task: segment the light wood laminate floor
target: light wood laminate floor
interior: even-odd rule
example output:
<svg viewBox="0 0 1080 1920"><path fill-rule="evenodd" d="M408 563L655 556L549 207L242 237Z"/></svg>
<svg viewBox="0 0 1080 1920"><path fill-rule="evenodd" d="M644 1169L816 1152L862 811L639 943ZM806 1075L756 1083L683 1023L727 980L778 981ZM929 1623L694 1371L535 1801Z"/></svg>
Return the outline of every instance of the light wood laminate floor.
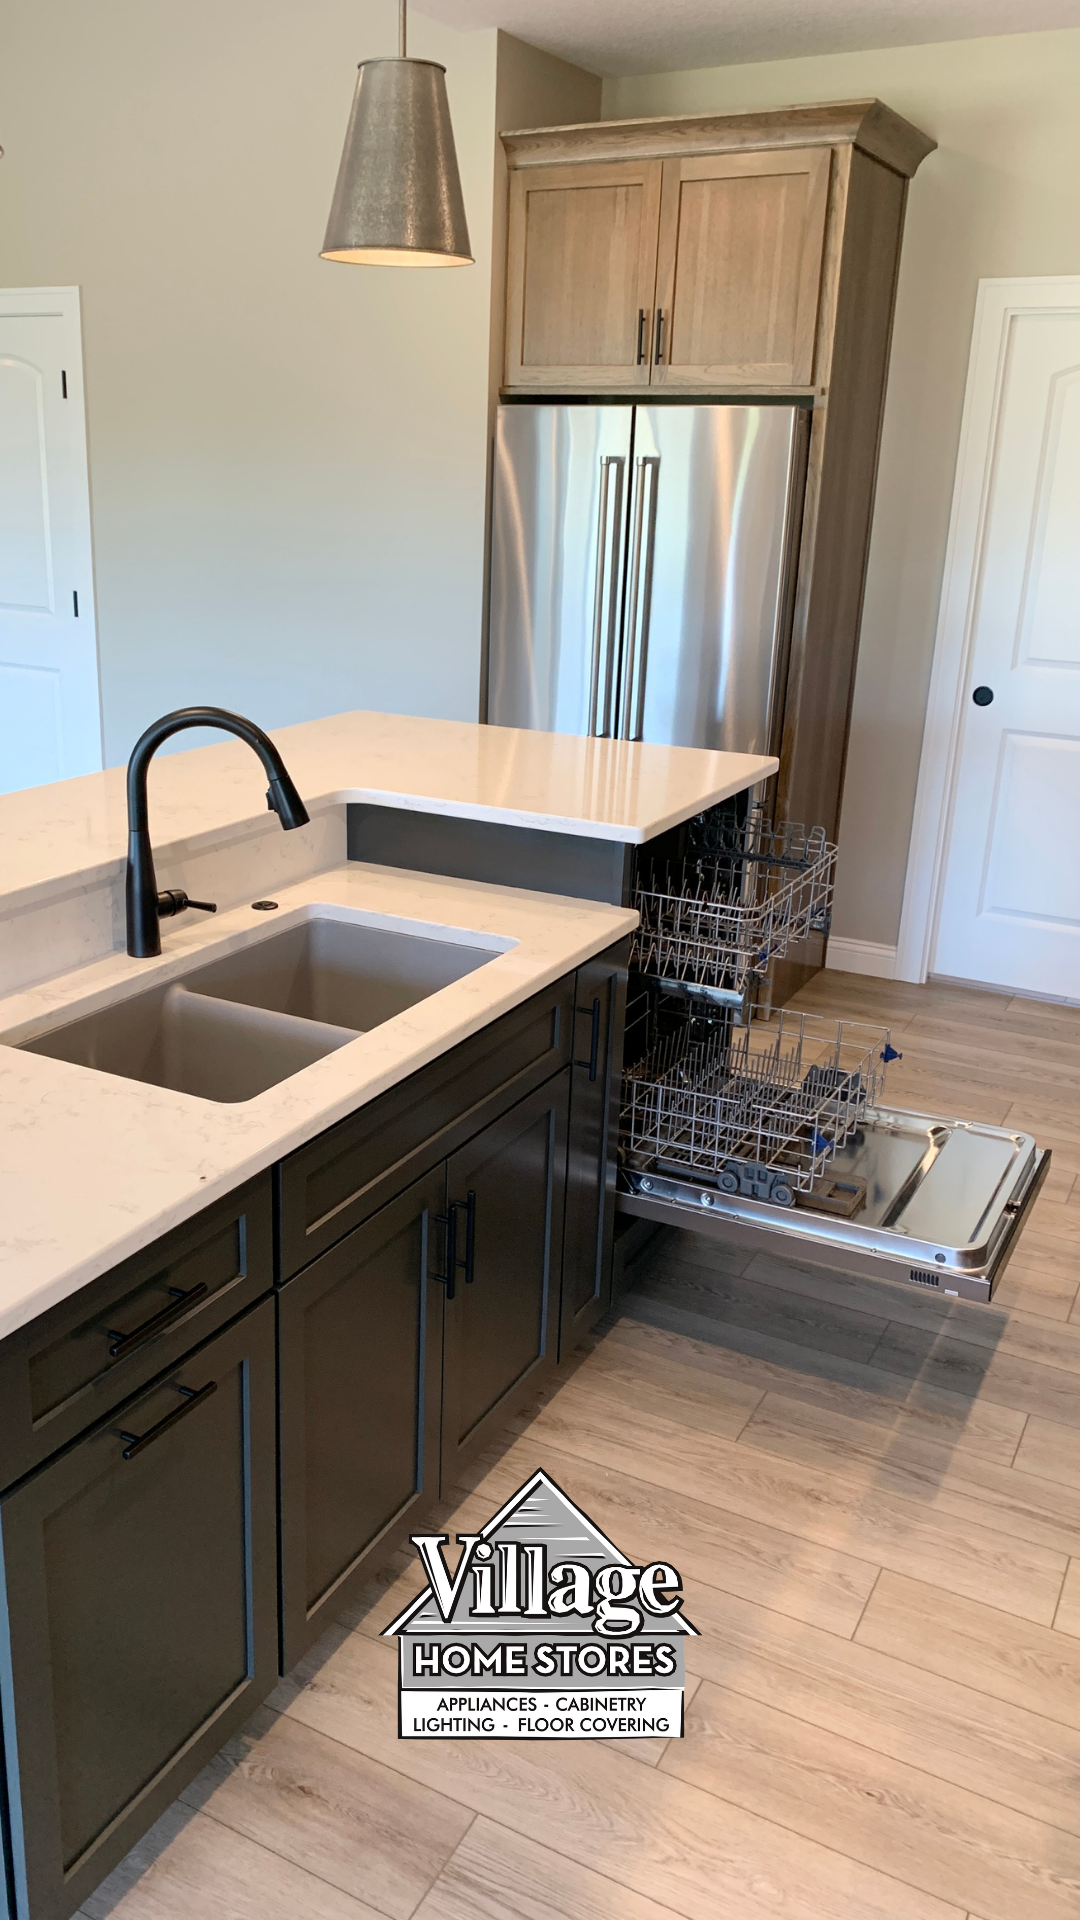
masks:
<svg viewBox="0 0 1080 1920"><path fill-rule="evenodd" d="M443 1523L474 1527L537 1466L544 1466L628 1553L677 1563L700 1638L688 1642L687 1736L667 1742L401 1742L396 1738L395 1646L376 1637L420 1580L403 1556L84 1907L85 1920L366 1920L670 1920L1080 1920L1080 1012L942 985L917 987L822 973L795 1004L891 1022L903 1060L890 1070L889 1101L1026 1127L1055 1150L1049 1181L993 1306L981 1308L761 1257L730 1256L691 1234L664 1234L640 1259L636 1285L560 1381L469 1474Z"/></svg>

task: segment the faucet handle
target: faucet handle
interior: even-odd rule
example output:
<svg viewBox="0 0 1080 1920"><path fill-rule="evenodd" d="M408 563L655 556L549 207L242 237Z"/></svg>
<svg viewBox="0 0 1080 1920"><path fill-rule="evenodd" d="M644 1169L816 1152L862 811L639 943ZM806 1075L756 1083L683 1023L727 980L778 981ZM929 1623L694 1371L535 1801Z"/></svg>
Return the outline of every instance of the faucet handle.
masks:
<svg viewBox="0 0 1080 1920"><path fill-rule="evenodd" d="M157 909L159 918L173 917L190 907L214 914L217 910L216 904L192 899L181 889L170 889L157 893Z"/></svg>

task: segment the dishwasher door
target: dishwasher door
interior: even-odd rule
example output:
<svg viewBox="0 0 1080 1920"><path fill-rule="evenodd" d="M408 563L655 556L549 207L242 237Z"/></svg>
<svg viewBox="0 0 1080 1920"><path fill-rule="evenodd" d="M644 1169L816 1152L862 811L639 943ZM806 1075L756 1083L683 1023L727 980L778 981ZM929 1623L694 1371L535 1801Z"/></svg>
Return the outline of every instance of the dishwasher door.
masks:
<svg viewBox="0 0 1080 1920"><path fill-rule="evenodd" d="M727 1193L682 1172L624 1167L620 1180L618 1211L699 1232L727 1243L860 1276L897 1280L956 1297L986 1302L991 1298L1049 1167L1050 1155L1025 1132L877 1106L868 1109L855 1135L835 1155L828 1168L831 1182L866 1183L865 1202L851 1219L814 1209L812 1193L805 1204L786 1207Z"/></svg>

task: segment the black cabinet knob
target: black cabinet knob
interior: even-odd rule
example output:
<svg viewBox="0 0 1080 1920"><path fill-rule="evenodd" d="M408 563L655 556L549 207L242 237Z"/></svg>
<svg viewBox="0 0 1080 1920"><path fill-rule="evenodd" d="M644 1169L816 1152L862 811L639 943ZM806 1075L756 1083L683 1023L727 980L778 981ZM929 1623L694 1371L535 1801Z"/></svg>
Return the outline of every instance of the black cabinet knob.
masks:
<svg viewBox="0 0 1080 1920"><path fill-rule="evenodd" d="M972 695L974 703L980 707L987 707L993 702L994 696L993 690L989 686L982 685L975 688Z"/></svg>

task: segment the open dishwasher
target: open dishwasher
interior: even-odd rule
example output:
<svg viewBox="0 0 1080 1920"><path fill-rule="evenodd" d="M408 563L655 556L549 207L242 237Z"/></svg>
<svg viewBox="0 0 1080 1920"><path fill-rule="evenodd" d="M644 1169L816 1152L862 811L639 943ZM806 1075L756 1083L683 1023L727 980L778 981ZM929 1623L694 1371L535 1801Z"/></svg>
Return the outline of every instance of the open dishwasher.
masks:
<svg viewBox="0 0 1080 1920"><path fill-rule="evenodd" d="M620 1137L619 1212L708 1234L726 1242L859 1275L895 1280L978 1301L989 1301L1048 1169L1050 1155L1025 1133L949 1117L895 1110L884 1096L888 1064L899 1057L887 1027L768 1007L769 970L800 941L828 931L836 853L819 829L771 825L759 807L741 817L729 806L687 823L673 856L672 845L642 849L632 898L642 917L632 951Z"/></svg>

